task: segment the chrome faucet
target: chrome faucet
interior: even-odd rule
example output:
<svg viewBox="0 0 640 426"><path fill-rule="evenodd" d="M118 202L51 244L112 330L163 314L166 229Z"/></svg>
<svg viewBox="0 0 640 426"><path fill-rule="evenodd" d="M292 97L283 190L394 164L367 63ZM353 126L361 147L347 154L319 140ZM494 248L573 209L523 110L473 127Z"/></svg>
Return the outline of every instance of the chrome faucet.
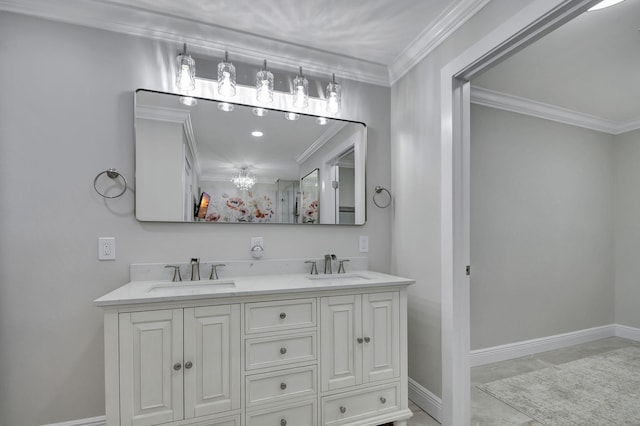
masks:
<svg viewBox="0 0 640 426"><path fill-rule="evenodd" d="M191 281L195 281L200 280L200 269L199 271L200 263L199 258L191 258Z"/></svg>
<svg viewBox="0 0 640 426"><path fill-rule="evenodd" d="M324 272L326 274L332 274L332 261L337 259L335 254L327 254L323 257L325 257Z"/></svg>

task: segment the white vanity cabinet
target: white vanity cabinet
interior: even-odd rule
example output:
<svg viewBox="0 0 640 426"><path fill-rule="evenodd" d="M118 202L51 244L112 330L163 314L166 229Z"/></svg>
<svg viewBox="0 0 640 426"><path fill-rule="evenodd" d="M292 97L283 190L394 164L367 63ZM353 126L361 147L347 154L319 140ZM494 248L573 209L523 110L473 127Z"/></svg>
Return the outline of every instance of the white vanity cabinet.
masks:
<svg viewBox="0 0 640 426"><path fill-rule="evenodd" d="M157 296L150 289L158 283L132 282L97 300L97 304L105 309L105 371L107 426L312 426L331 425L372 426L393 422L395 426L405 426L412 413L408 408L407 358L406 287L413 281L366 271L366 277L354 281L312 282L304 276L282 276L282 289L276 277L235 280L233 291L201 294L186 286L180 293Z"/></svg>
<svg viewBox="0 0 640 426"><path fill-rule="evenodd" d="M120 425L145 426L191 419L240 409L240 304L118 313L120 421Z"/></svg>

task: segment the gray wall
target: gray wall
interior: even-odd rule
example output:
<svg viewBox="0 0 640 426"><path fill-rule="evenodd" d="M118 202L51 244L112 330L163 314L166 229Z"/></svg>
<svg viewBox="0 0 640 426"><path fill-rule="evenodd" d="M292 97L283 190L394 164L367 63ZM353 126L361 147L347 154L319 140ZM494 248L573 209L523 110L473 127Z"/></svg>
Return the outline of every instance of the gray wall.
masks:
<svg viewBox="0 0 640 426"><path fill-rule="evenodd" d="M629 132L615 137L615 204L616 208L615 223L615 307L616 323L640 329L640 288L638 274L638 255L640 251L640 130Z"/></svg>
<svg viewBox="0 0 640 426"><path fill-rule="evenodd" d="M478 105L471 106L471 263L474 267L471 282L471 349L478 349L610 324L614 322L614 186L614 137L607 134Z"/></svg>
<svg viewBox="0 0 640 426"><path fill-rule="evenodd" d="M441 395L442 388L440 314L441 299L440 274L440 144L441 138L440 119L440 73L442 68L481 38L528 4L530 0L493 0L393 85L391 92L391 145L392 191L394 198L392 230L393 234L392 272L416 279L416 284L409 287L409 376L422 386L437 396Z"/></svg>
<svg viewBox="0 0 640 426"><path fill-rule="evenodd" d="M170 86L167 72L179 47L143 39L1 12L0 21L0 179L0 365L6 366L0 384L0 425L30 426L104 415L102 313L91 301L128 281L128 265L139 262L174 262L200 256L203 260L248 259L250 236L264 236L266 258L318 257L327 252L349 257L358 255L358 235L369 235L371 269L387 273L390 268L390 210L375 209L368 196L368 223L362 227L325 226L302 228L289 225L247 225L139 223L134 216L134 189L119 199L106 201L95 193L91 183L98 172L116 166L134 185L133 92L137 87L164 91ZM389 186L390 89L343 80L344 118L368 123L368 195L376 185ZM104 262L97 261L97 237L116 236L117 261Z"/></svg>

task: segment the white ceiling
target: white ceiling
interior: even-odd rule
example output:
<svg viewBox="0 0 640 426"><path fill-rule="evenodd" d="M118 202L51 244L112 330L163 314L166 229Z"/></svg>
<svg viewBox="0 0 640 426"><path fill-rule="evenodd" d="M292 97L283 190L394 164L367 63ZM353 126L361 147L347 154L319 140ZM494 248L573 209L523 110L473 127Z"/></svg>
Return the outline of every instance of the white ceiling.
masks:
<svg viewBox="0 0 640 426"><path fill-rule="evenodd" d="M628 0L608 8L584 13L496 66L472 81L472 86L480 87L555 106L608 122L615 131L616 125L626 130L640 127L640 31L640 0Z"/></svg>
<svg viewBox="0 0 640 426"><path fill-rule="evenodd" d="M179 43L187 40L191 50L205 55L228 50L239 60L258 61L268 59L273 67L297 69L298 65L304 65L305 73L326 75L329 70L341 77L382 85L392 84L490 0L200 0L67 0L63 2L47 0L0 0L0 9ZM585 13L472 81L474 86L538 102L551 105L604 121L605 128L628 128L640 123L640 81L637 77L640 63L640 0L628 0L607 9Z"/></svg>

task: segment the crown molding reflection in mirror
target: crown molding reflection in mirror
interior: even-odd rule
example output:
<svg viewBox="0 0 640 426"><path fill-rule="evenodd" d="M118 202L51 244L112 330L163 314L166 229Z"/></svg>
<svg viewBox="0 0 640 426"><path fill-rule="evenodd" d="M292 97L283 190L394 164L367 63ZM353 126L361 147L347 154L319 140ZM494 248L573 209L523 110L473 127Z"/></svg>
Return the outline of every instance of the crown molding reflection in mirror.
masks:
<svg viewBox="0 0 640 426"><path fill-rule="evenodd" d="M235 98L253 100L246 103L228 103L234 108L227 112L218 107L224 100L209 99L205 96L194 96L198 102L189 107L180 101L181 94L164 93L139 89L135 96L136 170L136 217L142 221L181 222L331 224L361 225L365 223L366 124L333 118L322 121L317 116L294 110L299 118L294 121L285 120L284 113L292 108L263 108L266 115L255 115L255 91L238 84ZM242 169L246 169L257 180L249 190L240 189L230 181ZM217 81L196 80L198 95L217 93ZM311 191L301 180L313 170L317 170L317 186ZM326 102L310 97L307 111L324 111ZM289 99L282 99L274 93L274 105L288 105ZM310 206L315 210L313 215L307 214Z"/></svg>

